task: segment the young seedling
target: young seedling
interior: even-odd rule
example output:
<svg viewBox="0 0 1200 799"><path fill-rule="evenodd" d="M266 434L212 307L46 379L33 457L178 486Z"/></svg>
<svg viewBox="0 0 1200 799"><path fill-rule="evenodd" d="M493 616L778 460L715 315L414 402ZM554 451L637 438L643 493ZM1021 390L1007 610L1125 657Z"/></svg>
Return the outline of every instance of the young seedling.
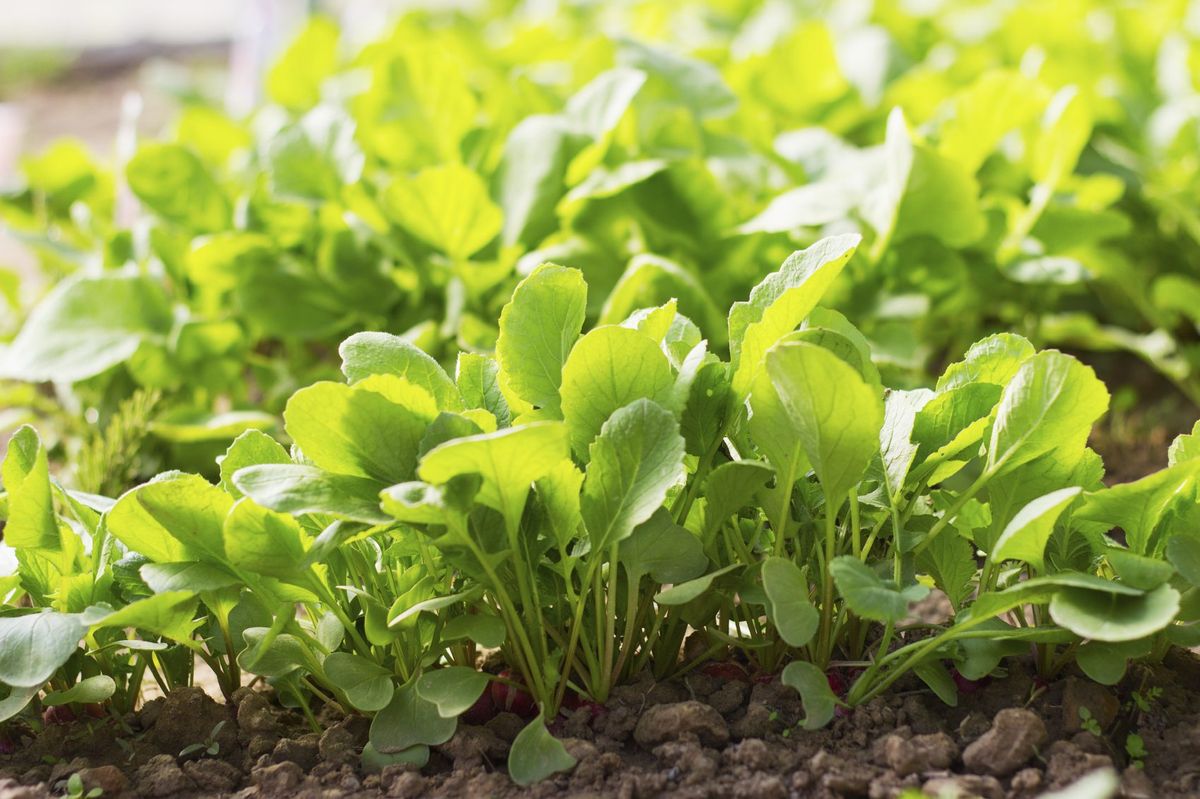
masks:
<svg viewBox="0 0 1200 799"><path fill-rule="evenodd" d="M79 773L74 773L69 776L67 781L65 797L68 799L95 799L103 795L103 788L97 787L85 791L85 787L82 779Z"/></svg>
<svg viewBox="0 0 1200 799"><path fill-rule="evenodd" d="M1098 720L1093 715L1088 707L1080 707L1078 711L1081 729L1091 734L1096 737L1101 737L1103 732Z"/></svg>
<svg viewBox="0 0 1200 799"><path fill-rule="evenodd" d="M214 725L204 742L199 742L191 744L183 748L179 754L179 758L185 758L200 753L200 756L216 757L220 751L220 745L217 739L227 722L223 720Z"/></svg>
<svg viewBox="0 0 1200 799"><path fill-rule="evenodd" d="M1143 739L1138 733L1129 733L1126 738L1124 748L1132 766L1139 769L1144 768L1144 761L1148 753Z"/></svg>

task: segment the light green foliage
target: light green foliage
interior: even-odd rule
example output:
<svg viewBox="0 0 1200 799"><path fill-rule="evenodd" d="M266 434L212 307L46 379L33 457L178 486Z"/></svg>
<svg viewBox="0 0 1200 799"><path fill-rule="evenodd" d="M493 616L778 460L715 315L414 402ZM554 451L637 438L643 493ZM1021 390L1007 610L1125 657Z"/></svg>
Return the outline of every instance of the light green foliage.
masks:
<svg viewBox="0 0 1200 799"><path fill-rule="evenodd" d="M501 312L496 347L497 357L509 389L524 401L536 407L557 411L560 406L559 390L563 379L563 367L584 323L587 294L586 286L579 271L544 263L517 286L510 301Z"/></svg>
<svg viewBox="0 0 1200 799"><path fill-rule="evenodd" d="M570 431L572 447L578 456L585 456L592 442L601 431L601 427L613 412L639 399L650 400L660 405L669 405L675 381L668 358L653 340L641 332L618 326L606 326L595 329L581 338L572 350L563 368L562 377L562 413Z"/></svg>
<svg viewBox="0 0 1200 799"><path fill-rule="evenodd" d="M879 436L883 421L883 401L878 390L865 382L854 369L828 350L803 342L783 343L766 354L766 366L772 382L829 501L840 505L842 498L863 476L871 459L879 452Z"/></svg>
<svg viewBox="0 0 1200 799"><path fill-rule="evenodd" d="M681 481L684 475L684 442L678 433L677 424L669 412L650 400L639 400L618 410L609 417L590 449L590 459L581 496L582 517L593 547L600 549L622 541L663 504L668 490Z"/></svg>

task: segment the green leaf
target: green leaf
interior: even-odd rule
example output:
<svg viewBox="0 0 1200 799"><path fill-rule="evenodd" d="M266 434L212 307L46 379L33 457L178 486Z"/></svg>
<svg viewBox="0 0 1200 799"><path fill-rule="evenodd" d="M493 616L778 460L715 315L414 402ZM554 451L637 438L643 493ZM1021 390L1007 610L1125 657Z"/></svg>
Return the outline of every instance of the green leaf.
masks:
<svg viewBox="0 0 1200 799"><path fill-rule="evenodd" d="M421 697L417 691L415 683L410 683L396 689L390 703L374 717L370 729L370 741L377 751L386 754L399 752L420 744L433 746L444 743L452 737L457 727L456 718L443 718L434 703Z"/></svg>
<svg viewBox="0 0 1200 799"><path fill-rule="evenodd" d="M547 521L557 543L563 551L574 542L582 524L582 517L580 507L580 491L584 476L570 459L565 459L537 481L537 492L547 515Z"/></svg>
<svg viewBox="0 0 1200 799"><path fill-rule="evenodd" d="M564 116L574 131L596 140L601 138L616 127L645 83L647 76L645 72L627 67L617 67L600 73L568 99L564 109Z"/></svg>
<svg viewBox="0 0 1200 799"><path fill-rule="evenodd" d="M990 559L993 564L998 564L1005 560L1019 560L1028 563L1039 573L1045 571L1044 554L1046 545L1060 516L1082 494L1082 488L1075 486L1057 490L1033 500L1020 509L1009 522L992 548Z"/></svg>
<svg viewBox="0 0 1200 799"><path fill-rule="evenodd" d="M500 315L496 354L507 386L516 395L533 406L557 412L560 406L559 390L563 380L563 368L584 324L587 300L587 287L579 270L544 263L518 284L511 299L504 307Z"/></svg>
<svg viewBox="0 0 1200 799"><path fill-rule="evenodd" d="M1193 586L1200 586L1200 541L1191 535L1182 534L1174 536L1167 542L1165 550L1166 557L1184 579Z"/></svg>
<svg viewBox="0 0 1200 799"><path fill-rule="evenodd" d="M834 508L839 507L847 493L861 480L871 460L879 452L880 434L884 416L883 401L878 388L867 383L854 369L828 350L803 342L784 343L767 353L767 370L825 493Z"/></svg>
<svg viewBox="0 0 1200 799"><path fill-rule="evenodd" d="M669 512L660 506L647 521L637 526L629 537L620 542L619 561L635 584L643 575L650 575L657 584L673 584L685 582L701 574L709 563L699 538L674 522Z"/></svg>
<svg viewBox="0 0 1200 799"><path fill-rule="evenodd" d="M123 495L107 515L107 527L113 535L130 549L160 563L206 559L225 560L224 538L223 531L225 518L234 503L228 494L196 475L168 473Z"/></svg>
<svg viewBox="0 0 1200 799"><path fill-rule="evenodd" d="M822 728L833 718L837 701L825 674L814 664L804 661L793 661L783 668L780 681L800 693L806 715L800 726L807 730L817 730Z"/></svg>
<svg viewBox="0 0 1200 799"><path fill-rule="evenodd" d="M622 39L619 44L618 62L621 66L637 68L651 77L650 85L666 93L671 102L684 105L699 119L724 117L736 108L737 98L723 80L719 71L708 62L680 55L665 48L653 46L630 39Z"/></svg>
<svg viewBox="0 0 1200 799"><path fill-rule="evenodd" d="M334 74L337 64L337 51L340 32L335 22L323 16L313 16L269 70L266 77L266 91L271 100L292 111L306 111L320 102L322 82Z"/></svg>
<svg viewBox="0 0 1200 799"><path fill-rule="evenodd" d="M66 690L47 693L42 700L42 705L55 706L76 703L98 703L106 700L114 694L116 689L116 683L112 678L106 675L98 675L81 680Z"/></svg>
<svg viewBox="0 0 1200 799"><path fill-rule="evenodd" d="M516 784L525 787L536 783L555 773L572 769L576 764L576 759L568 753L562 743L551 735L545 726L542 713L522 729L513 742L508 759L508 767L509 775Z"/></svg>
<svg viewBox="0 0 1200 799"><path fill-rule="evenodd" d="M562 371L562 411L570 432L572 448L581 459L585 459L590 445L610 416L617 410L639 399L651 400L663 406L669 405L673 397L674 379L669 362L657 343L641 332L618 326L605 326L593 330L579 340L571 351Z"/></svg>
<svg viewBox="0 0 1200 799"><path fill-rule="evenodd" d="M668 490L684 478L684 442L678 431L678 425L671 413L649 399L640 399L620 408L605 421L598 437L592 444L581 502L582 517L593 548L599 551L628 537L636 527L649 519L656 509L662 506Z"/></svg>
<svg viewBox="0 0 1200 799"><path fill-rule="evenodd" d="M235 499L240 499L243 493L235 484L234 477L236 472L246 467L269 464L291 464L291 459L283 446L268 435L258 430L251 429L243 432L237 436L223 455L217 458L221 479L221 487Z"/></svg>
<svg viewBox="0 0 1200 799"><path fill-rule="evenodd" d="M992 479L988 484L988 506L992 524L986 529L977 530L973 535L980 548L990 552L1006 526L1022 507L1052 489L1080 486L1090 489L1102 484L1103 465L1098 455L1081 445L1076 448L1063 447L1050 451L1019 467ZM1072 530L1090 532L1089 526L1075 524Z"/></svg>
<svg viewBox="0 0 1200 799"><path fill-rule="evenodd" d="M885 582L866 565L853 556L839 556L832 561L828 567L842 596L851 610L861 617L881 622L900 622L908 615L908 606L928 593L928 589L918 584L911 585L901 589L893 583Z"/></svg>
<svg viewBox="0 0 1200 799"><path fill-rule="evenodd" d="M719 577L741 567L740 563L730 565L659 592L655 596L655 601L659 604L665 606L676 606L686 604L702 595L710 589L714 581Z"/></svg>
<svg viewBox="0 0 1200 799"><path fill-rule="evenodd" d="M808 644L817 630L820 620L819 614L809 600L809 585L800 569L792 562L779 557L769 557L763 562L762 571L763 587L768 599L768 616L785 642L794 647L801 647Z"/></svg>
<svg viewBox="0 0 1200 799"><path fill-rule="evenodd" d="M384 204L394 218L412 234L456 261L465 260L489 243L500 233L504 214L489 198L486 185L477 173L462 164L448 163L424 169L410 179L401 178L392 183L384 193Z"/></svg>
<svg viewBox="0 0 1200 799"><path fill-rule="evenodd" d="M40 691L43 686L39 685L27 688L11 688L7 696L0 700L0 722L4 722L20 713Z"/></svg>
<svg viewBox="0 0 1200 799"><path fill-rule="evenodd" d="M947 706L954 707L958 706L958 692L956 683L943 663L936 660L927 660L914 666L913 671Z"/></svg>
<svg viewBox="0 0 1200 799"><path fill-rule="evenodd" d="M1154 589L1170 580L1175 575L1175 569L1171 563L1158 557L1150 557L1136 554L1126 549L1110 544L1104 551L1106 559L1113 569L1117 578L1124 583L1146 591Z"/></svg>
<svg viewBox="0 0 1200 799"><path fill-rule="evenodd" d="M483 591L478 585L456 593L433 596L427 596L431 581L427 578L418 582L415 588L397 598L387 612L387 622L390 627L396 627L424 612L433 612L462 603L470 603L478 598Z"/></svg>
<svg viewBox="0 0 1200 799"><path fill-rule="evenodd" d="M456 368L456 385L467 409L485 409L495 417L499 427L506 427L511 424L512 418L508 403L500 386L500 373L498 361L494 358L476 353L459 352Z"/></svg>
<svg viewBox="0 0 1200 799"><path fill-rule="evenodd" d="M1098 641L1089 641L1078 648L1075 655L1076 664L1089 678L1103 685L1116 685L1124 677L1127 667L1127 657L1119 646Z"/></svg>
<svg viewBox="0 0 1200 799"><path fill-rule="evenodd" d="M427 765L430 754L429 746L417 745L396 753L384 754L377 751L369 740L363 747L361 759L361 763L364 774L378 774L389 765L398 765L411 766L421 770Z"/></svg>
<svg viewBox="0 0 1200 799"><path fill-rule="evenodd" d="M440 715L444 718L455 718L472 707L487 688L489 681L488 675L473 668L459 666L436 669L423 674L416 683L417 692L423 699L435 704Z"/></svg>
<svg viewBox="0 0 1200 799"><path fill-rule="evenodd" d="M953 101L954 112L940 128L939 150L943 155L961 164L968 173L975 173L997 146L1006 133L1020 128L1034 117L1042 103L1042 89L1038 83L1015 71L996 69L985 72L970 86L958 94Z"/></svg>
<svg viewBox="0 0 1200 799"><path fill-rule="evenodd" d="M506 629L503 621L497 616L479 613L452 617L445 625L442 630L442 638L446 641L451 641L467 638L482 646L492 648L498 648L504 643L506 636Z"/></svg>
<svg viewBox="0 0 1200 799"><path fill-rule="evenodd" d="M1168 450L1168 465L1173 466L1186 461L1200 459L1200 420L1193 427L1190 433L1178 435L1172 442ZM1200 302L1196 307L1200 310Z"/></svg>
<svg viewBox="0 0 1200 799"><path fill-rule="evenodd" d="M271 187L279 197L315 201L339 199L345 186L354 184L361 179L365 158L355 138L356 128L354 120L342 110L329 105L322 105L311 110L298 121L282 128L272 136L266 147L267 171ZM345 261L338 260L330 271L338 269ZM353 286L343 284L338 289L352 290ZM387 288L387 284L379 280L375 285Z"/></svg>
<svg viewBox="0 0 1200 799"><path fill-rule="evenodd" d="M379 711L388 706L392 700L394 689L390 670L386 669L374 662L353 654L342 652L333 652L324 659L323 668L329 681L346 693L347 698L356 709L367 712Z"/></svg>
<svg viewBox="0 0 1200 799"><path fill-rule="evenodd" d="M1122 528L1126 534L1126 543L1134 554L1154 555L1159 549L1154 539L1154 533L1160 522L1172 507L1196 501L1197 479L1200 474L1200 460L1183 462L1158 471L1133 482L1121 484L1087 493L1076 514L1076 518Z"/></svg>
<svg viewBox="0 0 1200 799"><path fill-rule="evenodd" d="M280 633L273 638L269 637L267 628L246 628L243 633L247 646L237 657L237 662L242 669L250 673L270 678L278 678L290 675L299 670L318 671L318 666L305 643L290 633Z"/></svg>
<svg viewBox="0 0 1200 799"><path fill-rule="evenodd" d="M501 238L504 245L522 243L531 247L555 231L558 222L555 209L565 190L565 182L571 148L569 126L562 117L548 114L534 114L523 119L513 128L505 142L498 180L498 197L505 214Z"/></svg>
<svg viewBox="0 0 1200 799"><path fill-rule="evenodd" d="M264 508L250 499L242 499L235 504L224 521L225 550L229 560L239 568L268 576L286 580L297 579L305 555L305 546L300 525L293 517Z"/></svg>
<svg viewBox="0 0 1200 799"><path fill-rule="evenodd" d="M230 203L206 166L192 151L178 144L151 142L142 145L127 164L126 173L129 188L145 206L166 220L197 232L214 232L228 228L231 216Z"/></svg>
<svg viewBox="0 0 1200 799"><path fill-rule="evenodd" d="M1042 118L1039 134L1034 141L1031 154L1030 175L1035 182L1052 190L1061 184L1063 180L1073 172L1083 149L1091 136L1093 123L1088 108L1088 101L1075 86L1065 86L1053 97Z"/></svg>
<svg viewBox="0 0 1200 799"><path fill-rule="evenodd" d="M1090 433L1092 425L1108 408L1109 394L1092 370L1071 357L1052 350L1039 353L1025 361L1005 388L999 404L988 447L987 470L994 475L1024 464L1053 449L1074 449L1083 445Z"/></svg>
<svg viewBox="0 0 1200 799"><path fill-rule="evenodd" d="M345 520L376 524L388 522L390 518L379 509L379 493L381 484L374 480L350 475L334 474L315 467L289 463L251 466L239 470L232 479L240 494L250 497L258 504L275 511L291 514L321 513Z"/></svg>
<svg viewBox="0 0 1200 799"><path fill-rule="evenodd" d="M752 501L754 497L772 478L774 471L768 464L757 461L747 460L724 463L712 470L705 482L705 522L704 529L706 538L714 534L721 524Z"/></svg>
<svg viewBox="0 0 1200 799"><path fill-rule="evenodd" d="M783 529L789 522L788 516L794 485L807 474L811 467L807 457L800 429L794 423L767 371L762 370L755 382L750 400L752 412L748 424L750 435L758 449L776 470L776 484L762 500L771 523L776 529Z"/></svg>
<svg viewBox="0 0 1200 799"><path fill-rule="evenodd" d="M32 427L25 425L18 429L8 441L6 454L0 469L0 482L7 491L7 516L3 531L3 541L11 547L50 550L61 549L61 541L53 504L46 452L37 433Z"/></svg>
<svg viewBox="0 0 1200 799"><path fill-rule="evenodd" d="M82 275L69 278L56 285L34 309L0 361L0 376L35 382L50 381L73 383L95 376L132 357L144 342L160 341L171 330L172 316L167 298L160 284L144 276L119 273L107 273L101 276L87 277Z"/></svg>
<svg viewBox="0 0 1200 799"><path fill-rule="evenodd" d="M157 594L164 594L172 592L194 592L213 591L238 584L240 579L224 567L212 564L192 562L178 563L145 563L138 572L149 588Z"/></svg>
<svg viewBox="0 0 1200 799"><path fill-rule="evenodd" d="M118 609L92 625L98 629L123 629L130 628L174 641L190 644L195 630L203 620L197 618L197 600L194 591L206 590L194 584L183 590L169 590L138 600ZM155 563L143 566L144 570L154 569Z"/></svg>
<svg viewBox="0 0 1200 799"><path fill-rule="evenodd" d="M711 341L722 344L726 332L722 328L722 316L700 279L692 272L680 265L665 258L647 253L641 253L633 257L605 301L597 324L617 324L639 309L659 306L672 299L676 300L680 312L696 321Z"/></svg>
<svg viewBox="0 0 1200 799"><path fill-rule="evenodd" d="M0 682L16 688L30 688L39 687L52 677L77 649L87 628L78 615L45 611L0 618Z"/></svg>
<svg viewBox="0 0 1200 799"><path fill-rule="evenodd" d="M733 369L733 389L743 398L747 396L763 363L766 352L783 336L795 329L814 308L853 254L861 239L858 235L842 235L823 239L806 249L795 253L788 258L779 270L767 276L752 290L748 301L735 303L729 313L728 327Z"/></svg>
<svg viewBox="0 0 1200 799"><path fill-rule="evenodd" d="M921 410L934 399L934 394L928 390L918 389L910 391L892 391L887 394L884 403L884 417L880 435L880 450L887 492L894 504L903 487L920 446L913 436L914 425Z"/></svg>
<svg viewBox="0 0 1200 799"><path fill-rule="evenodd" d="M918 558L918 567L932 577L937 587L945 593L956 610L970 597L973 580L978 570L975 558L975 549L970 543L958 534L948 532L934 538Z"/></svg>
<svg viewBox="0 0 1200 799"><path fill-rule="evenodd" d="M986 420L1002 395L1002 387L988 383L966 383L948 389L936 395L916 413L910 439L919 445L918 463L930 459L941 461L955 456L979 442L986 431Z"/></svg>
<svg viewBox="0 0 1200 799"><path fill-rule="evenodd" d="M402 378L392 375L374 375L351 386L329 382L319 382L298 391L290 397L284 412L285 428L307 459L328 472L366 477L388 485L412 478L420 442L426 427L437 415L436 402L428 392Z"/></svg>
<svg viewBox="0 0 1200 799"><path fill-rule="evenodd" d="M1065 588L1054 595L1050 602L1049 611L1055 623L1085 638L1106 642L1130 641L1142 638L1162 630L1174 620L1180 606L1180 593L1168 585L1163 585L1155 590L1134 596L1124 595L1106 591L1077 588Z"/></svg>
<svg viewBox="0 0 1200 799"><path fill-rule="evenodd" d="M1034 356L1036 349L1026 338L1010 333L1000 333L986 337L975 343L969 348L963 360L952 364L946 368L937 382L936 388L939 394L960 386L972 383L989 383L999 386L1005 386L1025 361Z"/></svg>
<svg viewBox="0 0 1200 799"><path fill-rule="evenodd" d="M884 148L886 169L884 179L866 210L871 224L878 233L876 253L882 243L901 242L908 238L923 235L933 236L951 247L963 247L980 238L986 230L986 223L979 206L980 187L974 177L959 164L943 156L927 145L914 141L902 111L898 106L889 114Z"/></svg>
<svg viewBox="0 0 1200 799"><path fill-rule="evenodd" d="M373 375L388 374L403 378L428 392L435 400L439 411L462 411L462 399L454 382L439 363L414 344L398 336L380 332L359 332L344 340L339 347L343 373L352 385Z"/></svg>
<svg viewBox="0 0 1200 799"><path fill-rule="evenodd" d="M432 484L443 484L462 474L479 474L484 480L476 499L500 512L514 531L518 523L533 482L546 475L568 456L566 427L560 422L535 422L530 424L453 440L438 446L424 456L420 465L420 478Z"/></svg>

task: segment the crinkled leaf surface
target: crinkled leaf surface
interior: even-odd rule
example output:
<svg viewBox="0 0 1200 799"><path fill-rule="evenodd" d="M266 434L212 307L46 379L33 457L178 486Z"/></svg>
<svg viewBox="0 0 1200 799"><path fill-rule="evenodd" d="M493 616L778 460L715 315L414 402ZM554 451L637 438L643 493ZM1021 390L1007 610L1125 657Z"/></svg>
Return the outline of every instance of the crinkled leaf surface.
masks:
<svg viewBox="0 0 1200 799"><path fill-rule="evenodd" d="M879 452L880 434L884 416L883 400L878 387L867 384L855 370L828 350L804 342L783 343L767 353L767 370L827 497L840 505L842 499L862 478L871 460Z"/></svg>
<svg viewBox="0 0 1200 799"><path fill-rule="evenodd" d="M496 350L496 355L510 390L532 405L557 411L560 405L559 390L563 380L563 367L584 323L587 300L587 287L579 270L544 263L518 284L510 301L501 312Z"/></svg>
<svg viewBox="0 0 1200 799"><path fill-rule="evenodd" d="M319 382L298 391L290 398L284 411L285 429L308 459L326 471L371 478L387 485L412 478L420 442L426 427L437 415L436 401L426 390L396 375L373 375L351 386L329 382Z"/></svg>
<svg viewBox="0 0 1200 799"><path fill-rule="evenodd" d="M665 355L655 341L641 332L618 326L604 326L593 330L579 340L571 351L562 371L562 412L569 429L572 447L579 457L586 457L589 446L613 412L642 397L665 406L671 404L674 381L671 367Z"/></svg>
<svg viewBox="0 0 1200 799"><path fill-rule="evenodd" d="M684 443L673 415L658 404L642 398L619 409L605 422L598 438L593 442L581 500L582 516L592 545L597 551L627 538L637 526L648 520L657 508L661 507L668 490L684 478Z"/></svg>

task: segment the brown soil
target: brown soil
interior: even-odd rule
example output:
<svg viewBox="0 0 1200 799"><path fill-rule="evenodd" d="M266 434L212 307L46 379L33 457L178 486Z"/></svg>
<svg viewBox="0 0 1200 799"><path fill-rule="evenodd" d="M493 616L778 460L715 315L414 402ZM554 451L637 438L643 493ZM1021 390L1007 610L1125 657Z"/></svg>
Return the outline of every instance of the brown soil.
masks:
<svg viewBox="0 0 1200 799"><path fill-rule="evenodd" d="M504 712L482 726L461 725L453 740L436 748L424 770L392 765L377 773L363 773L359 757L369 727L367 720L327 706L320 715L325 732L311 732L301 717L276 705L271 694L242 688L232 706L217 704L199 689L186 689L152 701L128 718L48 727L41 735L18 735L17 752L0 757L0 798L33 799L62 793L68 776L79 771L87 788L104 787L104 797L286 797L290 799L398 797L797 797L890 799L911 787L946 796L1022 799L1063 787L1099 768L1121 772L1121 797L1195 797L1200 791L1200 660L1178 651L1163 665L1131 671L1122 685L1110 690L1071 675L1043 687L1019 661L1010 664L1010 673L962 696L958 707L947 707L914 681L813 733L794 726L803 714L797 695L774 679L746 683L696 673L679 682L656 684L649 680L618 689L605 708L585 706L561 716L552 727L579 761L575 769L523 790L510 783L503 766L507 749L524 720ZM1142 769L1130 764L1123 743L1133 730L1141 734L1147 753ZM188 745L209 741L220 721L215 756L178 755ZM1100 735L1080 729L1080 708L1086 707L1099 726ZM1134 692L1151 699L1144 710L1133 701Z"/></svg>
<svg viewBox="0 0 1200 799"><path fill-rule="evenodd" d="M1076 356L1093 367L1114 395L1110 409L1093 431L1090 444L1103 458L1106 468L1105 482L1111 485L1136 480L1167 466L1167 449L1176 435L1189 432L1200 417L1200 410L1173 385L1144 362L1124 353L1098 353L1076 352Z"/></svg>

